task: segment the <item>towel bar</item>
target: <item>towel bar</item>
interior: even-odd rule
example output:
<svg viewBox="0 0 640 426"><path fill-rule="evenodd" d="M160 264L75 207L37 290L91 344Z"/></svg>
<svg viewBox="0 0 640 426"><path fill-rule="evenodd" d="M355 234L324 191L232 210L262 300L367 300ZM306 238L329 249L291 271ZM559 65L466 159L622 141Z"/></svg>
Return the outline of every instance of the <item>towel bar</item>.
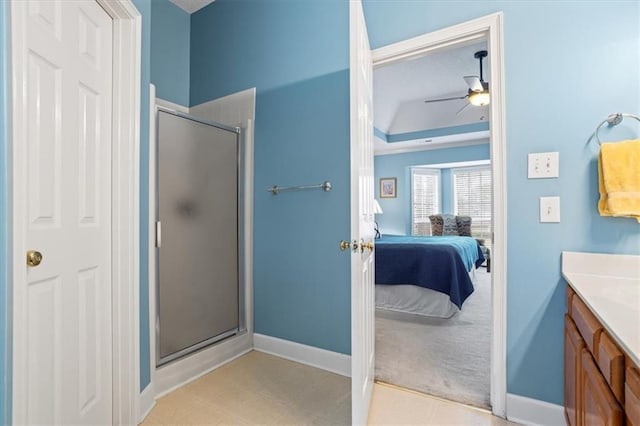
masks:
<svg viewBox="0 0 640 426"><path fill-rule="evenodd" d="M328 181L324 181L323 183L315 185L290 186L288 187L279 187L275 185L267 189L267 191L272 192L274 196L280 192L287 191L300 190L309 189L322 188L325 192L329 192L332 188L332 184Z"/></svg>
<svg viewBox="0 0 640 426"><path fill-rule="evenodd" d="M594 133L595 138L599 145L603 145L599 138L599 131L603 125L608 124L609 128L615 126L621 123L624 117L629 117L634 119L640 121L640 117L634 114L626 113L614 113L610 115L598 125Z"/></svg>

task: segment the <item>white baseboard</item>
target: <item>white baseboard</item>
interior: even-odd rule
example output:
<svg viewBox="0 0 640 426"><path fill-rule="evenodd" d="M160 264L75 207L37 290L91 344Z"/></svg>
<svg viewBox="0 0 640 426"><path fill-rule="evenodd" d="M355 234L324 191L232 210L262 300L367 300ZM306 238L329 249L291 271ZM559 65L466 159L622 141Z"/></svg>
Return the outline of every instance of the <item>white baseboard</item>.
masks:
<svg viewBox="0 0 640 426"><path fill-rule="evenodd" d="M351 377L351 357L347 355L277 338L256 333L254 333L254 350L266 353L328 371L348 377Z"/></svg>
<svg viewBox="0 0 640 426"><path fill-rule="evenodd" d="M562 426L566 425L566 421L563 406L542 401L508 393L506 396L506 403L507 419L511 421L525 425L538 426Z"/></svg>
<svg viewBox="0 0 640 426"><path fill-rule="evenodd" d="M251 334L247 332L238 336L234 337L159 368L155 370L153 381L156 393L155 397L158 398L202 376L223 365L228 363L252 350L252 341Z"/></svg>
<svg viewBox="0 0 640 426"><path fill-rule="evenodd" d="M155 405L155 392L152 384L149 384L141 393L139 399L139 404L138 423L142 423L142 422L147 416L151 411Z"/></svg>

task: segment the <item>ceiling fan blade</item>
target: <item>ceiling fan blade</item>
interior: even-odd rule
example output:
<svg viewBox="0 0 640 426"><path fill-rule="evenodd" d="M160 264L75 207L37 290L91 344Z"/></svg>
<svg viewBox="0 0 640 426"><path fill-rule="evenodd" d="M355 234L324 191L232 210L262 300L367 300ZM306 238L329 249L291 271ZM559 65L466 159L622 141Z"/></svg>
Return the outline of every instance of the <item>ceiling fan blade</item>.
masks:
<svg viewBox="0 0 640 426"><path fill-rule="evenodd" d="M465 96L447 98L437 99L426 100L423 102L428 103L439 102L443 101L458 100L464 99L468 97L468 95L463 95Z"/></svg>
<svg viewBox="0 0 640 426"><path fill-rule="evenodd" d="M463 78L471 90L475 92L480 92L483 90L483 86L481 81L479 77L475 76L464 76Z"/></svg>
<svg viewBox="0 0 640 426"><path fill-rule="evenodd" d="M466 103L461 109L457 111L456 115L459 115L464 111L471 105L470 103Z"/></svg>

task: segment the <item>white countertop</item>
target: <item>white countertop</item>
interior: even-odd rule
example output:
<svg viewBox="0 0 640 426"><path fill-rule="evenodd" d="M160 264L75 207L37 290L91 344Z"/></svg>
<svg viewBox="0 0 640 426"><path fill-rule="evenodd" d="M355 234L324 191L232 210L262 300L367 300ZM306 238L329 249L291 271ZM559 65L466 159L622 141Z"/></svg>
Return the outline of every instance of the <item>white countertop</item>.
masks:
<svg viewBox="0 0 640 426"><path fill-rule="evenodd" d="M562 252L562 274L572 288L588 306L616 342L639 367L640 365L640 256L568 252Z"/></svg>

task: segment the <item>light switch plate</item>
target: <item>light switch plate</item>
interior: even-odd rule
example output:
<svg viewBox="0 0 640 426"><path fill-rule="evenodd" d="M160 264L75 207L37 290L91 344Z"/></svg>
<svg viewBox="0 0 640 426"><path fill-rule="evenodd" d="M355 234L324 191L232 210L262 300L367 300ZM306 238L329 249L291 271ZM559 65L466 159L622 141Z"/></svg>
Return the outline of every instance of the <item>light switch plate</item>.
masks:
<svg viewBox="0 0 640 426"><path fill-rule="evenodd" d="M545 153L532 153L528 154L528 179L555 178L559 177L559 152L547 152Z"/></svg>
<svg viewBox="0 0 640 426"><path fill-rule="evenodd" d="M540 223L560 223L560 197L556 196L551 197L540 197Z"/></svg>

